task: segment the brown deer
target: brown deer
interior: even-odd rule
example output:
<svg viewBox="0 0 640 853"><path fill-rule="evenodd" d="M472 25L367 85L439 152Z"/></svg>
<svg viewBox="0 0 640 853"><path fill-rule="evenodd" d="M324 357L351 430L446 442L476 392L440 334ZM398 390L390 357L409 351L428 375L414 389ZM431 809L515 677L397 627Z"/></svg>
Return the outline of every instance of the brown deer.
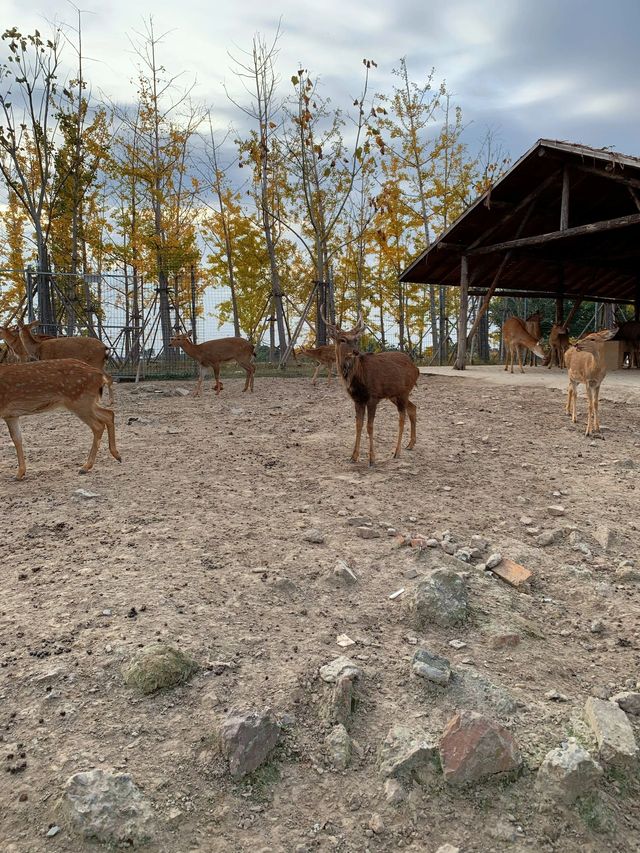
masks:
<svg viewBox="0 0 640 853"><path fill-rule="evenodd" d="M315 348L309 347L302 347L298 350L298 354L305 356L316 362L317 366L312 379L312 383L315 387L318 374L322 367L326 365L328 372L328 383L331 383L334 368L336 364L335 346L331 344L327 345L321 345Z"/></svg>
<svg viewBox="0 0 640 853"><path fill-rule="evenodd" d="M547 368L551 369L554 365L561 368L565 365L564 356L566 351L570 345L569 330L565 325L553 323L549 338L550 351Z"/></svg>
<svg viewBox="0 0 640 853"><path fill-rule="evenodd" d="M22 363L30 360L30 356L20 338L19 329L17 326L12 328L8 327L0 326L0 337L3 338L9 350L16 360ZM33 334L33 337L39 342L46 340L50 340L55 338L55 336L47 335L39 335Z"/></svg>
<svg viewBox="0 0 640 853"><path fill-rule="evenodd" d="M520 372L524 373L522 362L522 348L530 350L540 358L544 358L544 352L541 347L539 340L536 340L527 330L524 321L516 317L511 317L506 320L503 326L503 339L506 351L505 372L510 368L510 371L513 375L513 366L516 352L518 359Z"/></svg>
<svg viewBox="0 0 640 853"><path fill-rule="evenodd" d="M588 417L585 435L591 435L594 431L600 434L599 413L599 394L600 386L606 374L607 370L603 354L605 341L612 339L616 334L616 330L605 330L588 335L578 341L565 352L564 359L568 372L569 383L565 411L571 415L573 423L577 423L577 388L580 383L585 385L588 403Z"/></svg>
<svg viewBox="0 0 640 853"><path fill-rule="evenodd" d="M358 462L365 409L367 413L367 429L369 440L369 466L375 465L374 438L373 426L378 403L387 398L397 407L399 415L399 427L398 438L393 458L399 458L406 416L408 414L411 426L411 434L407 449L412 450L416 442L416 406L408 399L419 378L419 371L407 354L399 352L361 353L357 344L364 331L364 323L360 315L356 327L348 332L327 323L327 333L335 340L335 354L337 369L355 406L356 422L356 442L350 461Z"/></svg>
<svg viewBox="0 0 640 853"><path fill-rule="evenodd" d="M525 327L531 336L535 338L536 342L542 338L541 319L541 313L538 311L526 317L525 323ZM536 355L530 350L526 350L524 362L524 366L536 366Z"/></svg>
<svg viewBox="0 0 640 853"><path fill-rule="evenodd" d="M197 397L201 396L203 380L209 368L213 369L215 377L215 391L217 397L224 386L219 379L221 363L235 360L246 372L246 380L243 392L248 390L253 391L255 367L253 363L255 352L253 345L244 339L239 337L225 338L207 341L200 344L194 344L190 338L190 333L175 334L170 341L170 346L180 347L190 356L199 363L199 378L192 396Z"/></svg>
<svg viewBox="0 0 640 853"><path fill-rule="evenodd" d="M38 360L77 359L103 373L108 355L108 348L99 340L93 337L73 336L41 340L31 330L40 323L36 321L21 327L19 331L20 339L27 353L32 357ZM111 378L106 373L107 379L106 385L109 391L110 405L114 404L113 383Z"/></svg>
<svg viewBox="0 0 640 853"><path fill-rule="evenodd" d="M111 381L107 375L77 359L60 359L51 361L31 362L24 364L0 365L0 417L5 420L17 454L18 464L17 480L23 479L26 469L21 430L19 421L20 417L39 413L62 407L73 413L91 428L93 435L93 442L85 465L79 471L84 474L93 468L103 431L107 428L110 453L116 460L122 461L116 446L113 410L99 406L101 389Z"/></svg>

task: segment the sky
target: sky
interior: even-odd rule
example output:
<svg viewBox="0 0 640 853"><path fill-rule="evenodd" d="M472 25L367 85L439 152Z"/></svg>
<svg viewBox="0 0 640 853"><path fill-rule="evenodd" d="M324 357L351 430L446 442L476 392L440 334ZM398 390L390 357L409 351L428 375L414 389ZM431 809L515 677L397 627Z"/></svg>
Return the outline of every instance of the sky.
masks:
<svg viewBox="0 0 640 853"><path fill-rule="evenodd" d="M577 0L424 0L280 0L279 4L255 0L237 2L202 0L154 0L153 4L137 0L83 1L82 12L86 77L91 80L94 94L122 103L132 99L135 55L129 40L144 29L144 19L153 14L156 32L167 33L159 56L170 74L181 74L185 85L195 80L194 97L214 109L215 121L222 128L240 117L225 95L225 88L243 100L229 54L242 55L257 32L270 41L281 26L277 66L286 91L289 78L300 65L321 78L324 92L336 106L347 105L360 93L364 57L377 61L370 85L377 91L389 91L400 57L406 56L411 79L421 83L433 66L437 80L444 79L462 110L469 140L480 140L489 128L514 161L541 136L597 146L608 146L627 154L640 155L640 112L638 108L640 0L611 0L606 4ZM3 23L29 32L36 26L46 35L48 22L76 22L75 6L63 0L3 0ZM73 52L67 48L66 59L73 65Z"/></svg>

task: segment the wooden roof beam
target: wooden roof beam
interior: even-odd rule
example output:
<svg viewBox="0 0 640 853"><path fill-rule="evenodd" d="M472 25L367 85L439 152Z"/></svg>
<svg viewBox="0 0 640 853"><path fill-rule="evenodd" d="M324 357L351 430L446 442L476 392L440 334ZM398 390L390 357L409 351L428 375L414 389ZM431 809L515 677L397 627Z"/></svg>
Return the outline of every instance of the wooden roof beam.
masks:
<svg viewBox="0 0 640 853"><path fill-rule="evenodd" d="M577 170L609 180L616 182L638 189L640 189L640 179L630 177L613 172L588 166L584 164L576 164L573 165Z"/></svg>
<svg viewBox="0 0 640 853"><path fill-rule="evenodd" d="M588 235L627 227L640 224L640 213L597 222L553 232L521 238L485 246L480 246L476 248L470 248L467 252L471 255L477 255L488 254L506 250L538 245L542 245L563 239Z"/></svg>

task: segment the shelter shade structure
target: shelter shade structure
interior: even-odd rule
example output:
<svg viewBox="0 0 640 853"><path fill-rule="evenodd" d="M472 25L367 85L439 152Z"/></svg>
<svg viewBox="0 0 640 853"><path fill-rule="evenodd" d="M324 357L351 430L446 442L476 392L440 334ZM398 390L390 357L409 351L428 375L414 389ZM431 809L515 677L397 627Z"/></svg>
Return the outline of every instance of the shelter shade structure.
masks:
<svg viewBox="0 0 640 853"><path fill-rule="evenodd" d="M456 368L464 369L466 352L492 296L539 297L556 300L556 320L563 323L565 299L580 300L634 305L636 319L640 319L640 158L566 142L540 139L489 189L400 274L400 281L461 287ZM483 297L470 333L467 329L468 297Z"/></svg>

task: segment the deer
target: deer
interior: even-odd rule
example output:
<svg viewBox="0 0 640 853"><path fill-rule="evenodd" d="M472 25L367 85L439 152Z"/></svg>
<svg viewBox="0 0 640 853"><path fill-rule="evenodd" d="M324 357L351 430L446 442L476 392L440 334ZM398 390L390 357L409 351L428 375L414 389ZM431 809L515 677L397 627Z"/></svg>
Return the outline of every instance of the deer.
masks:
<svg viewBox="0 0 640 853"><path fill-rule="evenodd" d="M553 323L549 338L550 351L547 368L550 369L554 366L554 362L561 369L564 365L564 356L567 349L570 345L569 331L566 325Z"/></svg>
<svg viewBox="0 0 640 853"><path fill-rule="evenodd" d="M202 392L202 384L208 369L212 367L215 377L215 392L217 397L223 388L220 377L220 363L234 361L246 371L246 380L243 392L249 390L253 393L255 367L253 361L255 350L251 342L239 337L223 338L196 344L191 340L191 333L181 333L173 336L169 342L170 346L182 348L187 354L199 363L199 379L193 393L193 397L200 397Z"/></svg>
<svg viewBox="0 0 640 853"><path fill-rule="evenodd" d="M507 371L510 365L510 371L513 375L514 354L517 353L518 360L521 374L525 372L522 363L522 348L528 349L540 358L544 358L545 354L541 347L540 342L527 331L524 321L516 317L511 317L506 320L503 326L503 339L507 355L504 370Z"/></svg>
<svg viewBox="0 0 640 853"><path fill-rule="evenodd" d="M538 341L542 338L541 319L541 313L538 311L526 317L525 323L525 327L529 333L531 335ZM525 353L524 366L536 366L536 356L530 349Z"/></svg>
<svg viewBox="0 0 640 853"><path fill-rule="evenodd" d="M588 404L588 417L585 435L600 434L599 412L598 414L600 386L607 372L606 364L603 355L605 341L610 340L616 335L617 329L609 330L605 329L585 336L568 348L564 355L565 365L568 369L569 382L565 412L571 416L573 424L577 422L577 389L579 384L584 384L586 389Z"/></svg>
<svg viewBox="0 0 640 853"><path fill-rule="evenodd" d="M30 360L30 356L20 338L19 329L17 326L12 328L8 327L0 326L0 335L4 340L9 350L16 360L22 363ZM45 335L32 335L39 342L45 340L51 340L57 336Z"/></svg>
<svg viewBox="0 0 640 853"><path fill-rule="evenodd" d="M73 413L92 429L93 441L86 463L80 468L80 473L87 473L93 468L103 433L107 429L110 453L119 462L123 461L116 447L114 411L99 405L103 386L109 385L111 379L107 374L77 359L58 359L0 366L0 416L6 423L16 451L18 463L17 480L23 480L26 468L20 423L20 418L62 407Z"/></svg>
<svg viewBox="0 0 640 853"><path fill-rule="evenodd" d="M328 383L331 383L333 372L336 363L335 352L335 346L331 344L327 345L321 345L315 348L309 347L302 347L298 350L298 354L308 357L317 363L316 369L312 379L312 383L315 387L317 383L317 376L322 367L326 365L328 372Z"/></svg>
<svg viewBox="0 0 640 853"><path fill-rule="evenodd" d="M23 326L19 329L20 340L29 356L39 360L77 359L107 375L106 385L109 391L110 405L114 404L113 381L104 370L108 354L108 349L98 338L77 336L62 337L44 340L39 340L39 336L34 335L33 328L39 325L38 320Z"/></svg>
<svg viewBox="0 0 640 853"><path fill-rule="evenodd" d="M389 399L399 411L399 427L398 438L393 458L399 458L406 417L408 413L411 426L411 434L407 449L412 450L416 443L416 405L408 399L421 373L407 354L399 352L361 353L357 345L366 327L360 314L356 326L350 331L346 331L325 321L328 335L335 341L335 354L337 370L355 406L356 424L356 439L351 461L356 464L359 458L360 446L365 409L367 413L367 431L369 439L369 467L375 466L374 433L374 421L377 407L382 400Z"/></svg>

